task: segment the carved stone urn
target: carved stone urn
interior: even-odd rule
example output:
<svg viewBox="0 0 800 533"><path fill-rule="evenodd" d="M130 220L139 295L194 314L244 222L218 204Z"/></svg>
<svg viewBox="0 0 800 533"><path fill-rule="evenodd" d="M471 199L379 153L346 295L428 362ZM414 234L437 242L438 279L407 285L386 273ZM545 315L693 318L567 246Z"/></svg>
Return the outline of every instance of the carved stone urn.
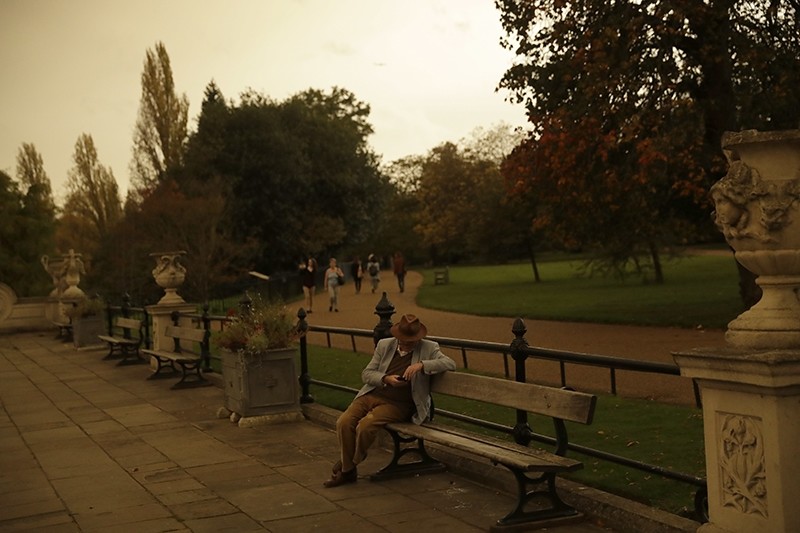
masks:
<svg viewBox="0 0 800 533"><path fill-rule="evenodd" d="M157 284L165 290L165 294L158 302L159 305L172 304L180 304L185 303L184 299L177 293L177 289L182 285L185 280L186 269L180 262L180 257L187 253L184 251L173 251L169 252L161 252L151 253L150 256L155 258L157 266L153 269L152 274Z"/></svg>
<svg viewBox="0 0 800 533"><path fill-rule="evenodd" d="M715 221L740 262L758 276L757 282L764 291L760 302L731 322L726 333L728 346L696 349L672 354L682 374L695 380L702 392L709 521L697 530L703 533L800 532L800 517L796 502L800 500L800 423L800 247L800 130L761 132L751 130L723 135L722 146L729 163L729 173L711 188L715 205Z"/></svg>
<svg viewBox="0 0 800 533"><path fill-rule="evenodd" d="M62 299L82 299L87 297L84 291L78 287L81 274L87 274L82 259L82 254L74 252L71 248L68 254L65 255L63 261L64 275L63 277L66 287L61 294Z"/></svg>
<svg viewBox="0 0 800 533"><path fill-rule="evenodd" d="M800 248L800 130L765 132L749 130L740 132L727 132L722 139L722 147L729 163L729 170L726 176L712 187L711 195L715 205L715 222L734 251L736 259L757 276L757 283L763 291L762 299L754 306L729 323L726 339L731 345L744 348L767 348L780 349L800 347Z"/></svg>
<svg viewBox="0 0 800 533"><path fill-rule="evenodd" d="M49 276L50 274L53 284L53 288L49 295L52 298L59 298L61 294L66 288L66 282L64 279L64 271L65 261L63 258L59 259L50 259L49 255L44 255L40 258L40 262Z"/></svg>

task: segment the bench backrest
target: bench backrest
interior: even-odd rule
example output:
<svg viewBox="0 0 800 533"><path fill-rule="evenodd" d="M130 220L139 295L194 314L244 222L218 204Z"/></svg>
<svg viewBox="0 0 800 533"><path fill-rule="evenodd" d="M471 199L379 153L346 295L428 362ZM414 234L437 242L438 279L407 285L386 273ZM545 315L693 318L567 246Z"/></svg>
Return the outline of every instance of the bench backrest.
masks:
<svg viewBox="0 0 800 533"><path fill-rule="evenodd" d="M195 328L191 328L168 325L165 331L166 336L196 342L204 342L207 333L205 329Z"/></svg>
<svg viewBox="0 0 800 533"><path fill-rule="evenodd" d="M117 317L115 323L117 327L125 329L136 329L138 330L141 326L141 321L136 319L121 317Z"/></svg>
<svg viewBox="0 0 800 533"><path fill-rule="evenodd" d="M433 376L431 383L431 392L481 401L560 419L586 424L592 423L596 402L596 396L590 394L551 387L459 372L447 372Z"/></svg>

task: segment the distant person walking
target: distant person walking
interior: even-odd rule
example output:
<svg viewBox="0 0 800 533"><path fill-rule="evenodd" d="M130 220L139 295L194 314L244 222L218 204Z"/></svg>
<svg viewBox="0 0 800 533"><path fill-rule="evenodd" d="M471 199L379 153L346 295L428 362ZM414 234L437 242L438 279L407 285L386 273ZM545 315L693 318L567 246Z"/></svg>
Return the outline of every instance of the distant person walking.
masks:
<svg viewBox="0 0 800 533"><path fill-rule="evenodd" d="M374 254L370 254L368 258L367 269L369 276L370 276L371 288L372 293L375 293L377 289L380 282L380 264Z"/></svg>
<svg viewBox="0 0 800 533"><path fill-rule="evenodd" d="M312 313L314 295L316 288L316 277L318 269L317 262L313 257L309 257L307 262L300 264L299 268L303 290L305 297L306 313Z"/></svg>
<svg viewBox="0 0 800 533"><path fill-rule="evenodd" d="M355 294L360 294L364 272L360 258L361 257L355 256L353 259L351 266L351 275L353 279L355 288Z"/></svg>
<svg viewBox="0 0 800 533"><path fill-rule="evenodd" d="M401 293L403 293L405 285L406 265L405 260L401 252L396 251L393 257L393 270L398 282L398 286Z"/></svg>
<svg viewBox="0 0 800 533"><path fill-rule="evenodd" d="M344 272L338 267L336 258L331 258L329 262L329 268L326 270L324 278L324 286L328 292L330 300L329 311L333 311L338 312L338 299L339 289L344 281Z"/></svg>

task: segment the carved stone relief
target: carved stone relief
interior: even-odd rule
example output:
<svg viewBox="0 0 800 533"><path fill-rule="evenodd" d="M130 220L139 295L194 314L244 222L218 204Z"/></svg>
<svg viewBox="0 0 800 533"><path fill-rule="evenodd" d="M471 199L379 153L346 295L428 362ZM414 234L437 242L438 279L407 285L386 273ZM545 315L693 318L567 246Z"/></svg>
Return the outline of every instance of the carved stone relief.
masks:
<svg viewBox="0 0 800 533"><path fill-rule="evenodd" d="M744 514L755 514L766 518L768 514L768 507L766 483L766 472L762 420L756 417L718 412L717 419L720 430L719 459L722 507L731 507Z"/></svg>

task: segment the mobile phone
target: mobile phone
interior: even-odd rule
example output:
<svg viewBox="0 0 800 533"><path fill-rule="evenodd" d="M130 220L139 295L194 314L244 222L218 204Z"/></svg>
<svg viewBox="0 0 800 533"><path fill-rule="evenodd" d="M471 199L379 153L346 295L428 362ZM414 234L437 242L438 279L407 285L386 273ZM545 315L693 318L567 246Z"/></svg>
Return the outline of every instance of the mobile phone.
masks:
<svg viewBox="0 0 800 533"><path fill-rule="evenodd" d="M398 375L396 376L399 381L406 381L406 379L405 377L401 375Z"/></svg>

